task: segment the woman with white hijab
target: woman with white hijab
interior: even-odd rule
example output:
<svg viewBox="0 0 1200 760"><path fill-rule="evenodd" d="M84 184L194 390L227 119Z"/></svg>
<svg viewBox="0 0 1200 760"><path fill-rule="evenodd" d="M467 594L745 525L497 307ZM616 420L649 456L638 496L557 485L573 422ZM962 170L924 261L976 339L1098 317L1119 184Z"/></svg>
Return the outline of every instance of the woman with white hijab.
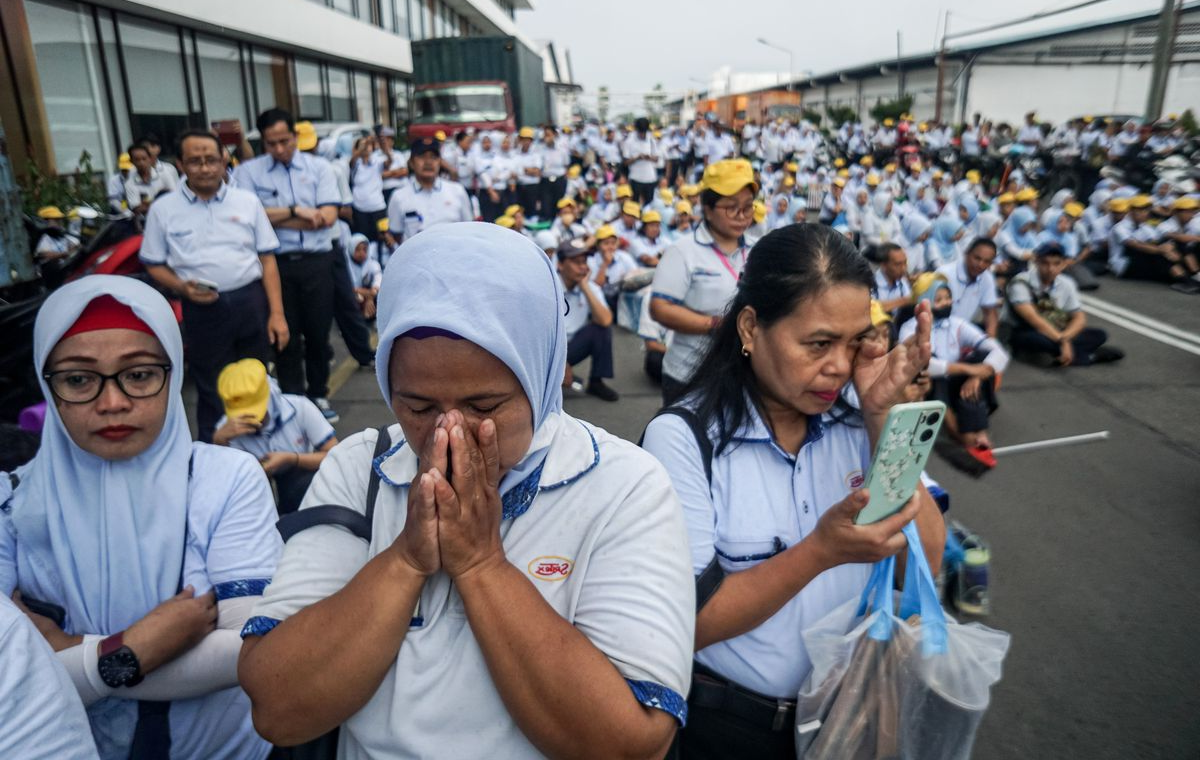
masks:
<svg viewBox="0 0 1200 760"><path fill-rule="evenodd" d="M19 593L37 627L57 653L83 700L101 758L264 758L271 748L253 730L248 699L237 683L238 633L256 598L271 580L280 548L273 501L262 467L246 453L191 441L181 393L183 357L181 334L170 306L158 292L135 279L92 275L55 291L40 309L34 331L34 357L48 407L38 456L0 482L16 484L0 508L0 594Z"/></svg>
<svg viewBox="0 0 1200 760"><path fill-rule="evenodd" d="M245 630L240 676L254 703L256 728L277 744L305 743L340 725L338 757L526 758L539 756L662 757L685 718L695 617L694 590L681 509L663 467L643 450L563 413L560 386L565 367L564 294L555 266L533 243L494 224L460 223L435 227L404 243L385 274L380 300L377 372L380 390L398 422L385 429L393 445L376 455L380 434L372 429L349 438L329 453L297 515L329 504L367 515L372 471L378 478L373 517L358 536L336 525L318 524L290 537L274 580Z"/></svg>
<svg viewBox="0 0 1200 760"><path fill-rule="evenodd" d="M863 220L862 235L862 247L869 260L878 260L875 250L887 243L900 243L903 239L901 222L894 212L893 196L889 191L878 190L871 201L870 208Z"/></svg>

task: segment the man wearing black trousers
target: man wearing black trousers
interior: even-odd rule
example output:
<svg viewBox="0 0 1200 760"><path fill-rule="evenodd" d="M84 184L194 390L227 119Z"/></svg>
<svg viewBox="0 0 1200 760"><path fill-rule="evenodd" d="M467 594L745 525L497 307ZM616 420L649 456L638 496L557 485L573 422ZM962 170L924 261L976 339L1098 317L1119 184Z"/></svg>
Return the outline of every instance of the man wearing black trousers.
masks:
<svg viewBox="0 0 1200 760"><path fill-rule="evenodd" d="M332 424L340 418L328 403L329 355L329 334L333 320L335 288L331 270L334 253L333 229L341 200L335 175L327 160L298 151L294 118L283 109L268 109L256 122L267 154L242 163L233 174L236 186L256 192L281 242L277 258L283 294L283 308L294 337L276 361L280 388L286 393L308 395Z"/></svg>
<svg viewBox="0 0 1200 760"><path fill-rule="evenodd" d="M607 306L602 289L591 280L588 259L590 249L581 240L572 240L560 245L557 251L559 272L563 283L567 305L565 324L568 345L567 354L568 376L565 380L570 380L572 367L590 357L591 364L586 392L606 401L617 401L620 395L603 381L613 377L612 312Z"/></svg>

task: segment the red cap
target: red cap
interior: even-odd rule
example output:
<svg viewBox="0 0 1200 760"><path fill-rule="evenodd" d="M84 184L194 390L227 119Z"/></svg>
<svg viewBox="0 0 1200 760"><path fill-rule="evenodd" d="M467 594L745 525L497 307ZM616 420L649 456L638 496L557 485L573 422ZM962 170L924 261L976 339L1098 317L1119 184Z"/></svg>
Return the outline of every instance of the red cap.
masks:
<svg viewBox="0 0 1200 760"><path fill-rule="evenodd" d="M92 300L60 340L79 334L92 331L108 329L128 329L140 331L151 335L155 335L152 329L134 313L131 307L119 302L112 295L103 295Z"/></svg>

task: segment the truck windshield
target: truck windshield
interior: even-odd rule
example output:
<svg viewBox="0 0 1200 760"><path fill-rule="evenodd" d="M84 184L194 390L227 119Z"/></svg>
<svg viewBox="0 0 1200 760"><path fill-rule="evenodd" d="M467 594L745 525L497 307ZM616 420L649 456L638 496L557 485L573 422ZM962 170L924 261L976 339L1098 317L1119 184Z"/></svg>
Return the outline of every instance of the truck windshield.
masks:
<svg viewBox="0 0 1200 760"><path fill-rule="evenodd" d="M502 121L508 116L504 87L497 85L460 85L420 90L414 94L416 109L415 123L462 123L469 122Z"/></svg>

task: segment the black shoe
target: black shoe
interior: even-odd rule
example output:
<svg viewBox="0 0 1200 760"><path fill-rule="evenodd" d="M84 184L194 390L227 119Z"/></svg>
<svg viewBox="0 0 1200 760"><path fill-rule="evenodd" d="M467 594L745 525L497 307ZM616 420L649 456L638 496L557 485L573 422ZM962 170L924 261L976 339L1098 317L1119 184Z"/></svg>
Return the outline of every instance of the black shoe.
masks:
<svg viewBox="0 0 1200 760"><path fill-rule="evenodd" d="M605 384L602 379L596 378L592 378L589 382L586 388L586 392L605 401L612 402L619 400L619 393Z"/></svg>
<svg viewBox="0 0 1200 760"><path fill-rule="evenodd" d="M1104 345L1097 348L1090 358L1093 364L1117 361L1125 357L1125 353L1121 349L1111 346Z"/></svg>
<svg viewBox="0 0 1200 760"><path fill-rule="evenodd" d="M1193 295L1200 294L1200 283L1199 283L1189 279L1185 280L1182 280L1171 285L1171 289L1183 293Z"/></svg>

